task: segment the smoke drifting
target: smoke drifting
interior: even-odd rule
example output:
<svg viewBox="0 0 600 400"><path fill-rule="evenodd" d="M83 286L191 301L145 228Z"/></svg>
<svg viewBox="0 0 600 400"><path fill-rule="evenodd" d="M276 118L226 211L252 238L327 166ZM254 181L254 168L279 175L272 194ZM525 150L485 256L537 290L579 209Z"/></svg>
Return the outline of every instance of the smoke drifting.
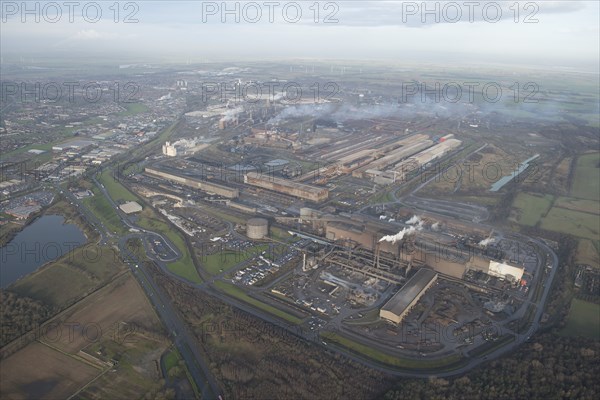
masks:
<svg viewBox="0 0 600 400"><path fill-rule="evenodd" d="M328 103L324 104L310 104L296 105L287 107L275 117L268 121L268 124L277 124L283 120L297 118L328 118L338 123L342 123L351 120L359 120L380 118L396 116L399 117L406 117L414 114L418 107L409 107L405 105L391 104L355 106L345 103ZM438 105L437 109L441 112L445 111L444 107ZM431 105L427 105L426 109L431 110Z"/></svg>
<svg viewBox="0 0 600 400"><path fill-rule="evenodd" d="M406 224L411 225L413 225L417 223L420 223L421 221L420 217L416 215L410 218L410 219L406 221Z"/></svg>
<svg viewBox="0 0 600 400"><path fill-rule="evenodd" d="M482 240L477 244L480 246L487 246L489 244L494 242L494 239L492 238L487 238L483 240Z"/></svg>
<svg viewBox="0 0 600 400"><path fill-rule="evenodd" d="M534 82L521 83L528 89L515 98L515 91L509 87L491 81L487 82L475 82L478 86L474 93L469 93L467 86L463 87L460 98L455 101L453 95L436 92L438 96L422 95L420 92L410 96L403 95L399 88L399 94L384 104L369 104L353 105L346 102L340 103L323 103L290 105L285 108L277 115L268 121L268 124L275 125L287 119L301 118L330 119L337 123L343 123L347 121L384 118L412 118L420 115L424 115L445 118L474 115L478 118L488 117L499 113L514 119L515 111L522 111L529 118L541 120L560 120L561 100L551 96L547 93L539 91L539 86ZM492 84L499 89L497 99L481 89L488 84ZM435 82L426 84L428 88L435 88Z"/></svg>
<svg viewBox="0 0 600 400"><path fill-rule="evenodd" d="M189 148L194 147L202 143L203 137L196 137L192 138L187 138L181 139L173 143L173 147L174 146Z"/></svg>
<svg viewBox="0 0 600 400"><path fill-rule="evenodd" d="M223 114L222 121L229 122L233 121L238 114L244 111L244 107L239 107L229 110L224 113Z"/></svg>
<svg viewBox="0 0 600 400"><path fill-rule="evenodd" d="M398 233L394 235L387 235L383 237L378 241L381 242L385 241L390 242L393 244L401 240L406 236L414 233L419 230L421 229L413 226L409 226L409 227L403 229Z"/></svg>

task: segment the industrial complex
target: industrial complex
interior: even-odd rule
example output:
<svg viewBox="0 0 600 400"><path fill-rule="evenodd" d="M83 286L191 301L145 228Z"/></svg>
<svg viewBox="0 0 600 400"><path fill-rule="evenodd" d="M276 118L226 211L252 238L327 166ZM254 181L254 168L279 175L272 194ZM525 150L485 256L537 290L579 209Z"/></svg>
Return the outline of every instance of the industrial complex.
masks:
<svg viewBox="0 0 600 400"><path fill-rule="evenodd" d="M393 194L414 182L424 185L423 175L435 177L441 170L438 165L451 161L465 146L465 139L448 132L440 133L429 126L420 129L401 120L367 120L342 124L318 120L310 122L279 117L277 103L268 102L242 106L211 105L204 111L185 113L187 123L192 126L213 118L215 133L227 139L196 138L162 142L159 155L145 160L143 171L132 178L137 191L153 198L153 204L189 237L201 260L210 259L219 248L227 254L242 252L231 269L218 268L220 281L236 286L255 299L303 320L308 330L334 328L357 340L390 352L421 357L456 352L464 346L477 346L488 340L434 342L403 334L406 326L415 327L433 323L453 329L483 331L487 323L502 323L525 306L528 293L541 267L539 253L525 252L517 240L478 222L486 213L468 205L424 199L408 194L401 203ZM381 205L371 206L369 200L377 191L383 193L393 187ZM207 207L221 210L210 224L199 216ZM230 215L229 232L213 228L224 215ZM125 204L120 207L127 214L140 211L135 205ZM403 205L406 200L424 208L420 210ZM366 123L373 132L365 137Z"/></svg>
<svg viewBox="0 0 600 400"><path fill-rule="evenodd" d="M488 193L488 203L503 204L512 198L504 192L528 174L527 165L541 157L523 152L516 174L498 173L497 184L458 172L451 183L444 175L446 166L485 164L500 159L495 148L464 132L477 115L449 121L436 115L426 118L389 98L353 88L326 100L304 98L297 104L286 104L281 98L224 101L197 91L200 85L180 77L169 94L150 88L147 97L155 91L156 109L173 109L178 118L170 126L164 121L80 130L77 138L60 141L35 154L51 160L35 167L46 190L57 189L98 228L107 232L98 240L114 249L136 244L157 267L148 269L142 262L129 262L145 283L160 273L161 279L175 294L189 286L188 296L199 290L268 323L292 330L295 336L394 371L402 365L442 365L447 359L460 366L463 359L494 346L510 345L509 335L520 338L539 302L556 264L550 242L543 242L489 221L499 211L477 202L480 189ZM1 202L0 212L15 225L42 211L56 194L34 192L30 177L11 173L7 166L0 196L7 196L17 187L24 195ZM463 202L435 194L462 191ZM235 86L257 83L241 74Z"/></svg>
<svg viewBox="0 0 600 400"><path fill-rule="evenodd" d="M271 190L314 202L320 202L326 200L328 197L328 190L326 189L287 180L255 172L249 172L244 177L244 182L251 185Z"/></svg>

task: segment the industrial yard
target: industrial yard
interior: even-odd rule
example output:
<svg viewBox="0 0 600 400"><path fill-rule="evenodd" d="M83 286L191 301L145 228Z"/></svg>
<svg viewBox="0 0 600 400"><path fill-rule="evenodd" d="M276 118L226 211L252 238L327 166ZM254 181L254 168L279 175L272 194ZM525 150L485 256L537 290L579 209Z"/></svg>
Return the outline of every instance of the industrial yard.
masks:
<svg viewBox="0 0 600 400"><path fill-rule="evenodd" d="M116 125L110 116L91 125L73 125L78 136L46 143L42 153L31 153L43 162L28 170L21 153L9 154L11 162L2 165L1 223L17 232L57 199L66 199L99 234L98 242L118 254L148 294L186 366L199 357L188 343L194 343L220 362L201 366L191 363L196 382L234 362L213 353L226 345L241 351L220 328L206 334L205 318L211 320L220 313L188 301L196 296L220 302L336 357L346 357L388 374L403 376L444 376L472 369L489 359L513 352L551 319L549 294L560 271L559 255L568 241L558 234L570 233L582 240L576 250L580 264L572 275L579 294L595 298L598 289L595 196L582 182L595 175L596 152L569 156L556 163L551 159L560 142L553 136L545 142L530 123L498 122L498 115L485 113L474 104L460 104L450 111L416 104L402 104L371 75L359 90L356 82L362 79L356 71L335 95L322 100L305 96L291 105L281 97L221 99L220 93L206 93L202 79L191 72L175 79L166 72L160 74L160 84L145 89L147 107ZM221 72L237 87L247 84L283 82L292 78L306 90L313 80L280 67L281 79L267 80L262 69ZM188 310L181 320L171 320L170 302ZM554 193L544 191L558 175L565 184ZM519 145L505 144L504 130L523 140ZM199 317L189 336L181 327L190 322L190 314ZM134 256L127 249L131 243L137 244ZM568 333L578 325L570 319ZM242 378L228 371L231 380ZM206 337L213 349L204 348ZM578 146L586 148L586 136Z"/></svg>
<svg viewBox="0 0 600 400"><path fill-rule="evenodd" d="M527 301L535 301L535 287L547 273L545 250L530 240L524 240L481 223L488 215L472 205L422 197L446 189L444 180L433 179L459 156L471 161L481 154L485 162L498 161L497 151L474 146L472 137L432 125L425 125L392 117L349 119L343 122L311 116L327 110L332 115L345 112L343 98L330 102L287 106L277 101L255 101L227 107L214 103L200 113L188 112L168 140L133 168L125 165L119 178L131 195L104 179L108 191L121 197L119 208L131 222L145 228L162 226L150 220L160 213L182 232L185 242L165 230L148 241L148 251L155 258L169 264L173 271L183 271L183 265L179 265L177 244L188 243L195 273L189 265L181 276L189 280L196 273L219 290L297 324L308 331L335 332L354 341L403 357L446 357L450 353L463 356L484 343L504 335L521 335L510 322L525 315ZM414 186L414 182L424 182L406 196L404 204L389 198L387 208L369 200L386 188L398 193ZM185 131L207 125L212 120L212 136L195 137L180 136ZM490 181L459 182L460 190L489 190ZM81 141L56 151L93 146L93 141ZM372 133L363 141L364 130ZM487 335L491 326L496 334Z"/></svg>

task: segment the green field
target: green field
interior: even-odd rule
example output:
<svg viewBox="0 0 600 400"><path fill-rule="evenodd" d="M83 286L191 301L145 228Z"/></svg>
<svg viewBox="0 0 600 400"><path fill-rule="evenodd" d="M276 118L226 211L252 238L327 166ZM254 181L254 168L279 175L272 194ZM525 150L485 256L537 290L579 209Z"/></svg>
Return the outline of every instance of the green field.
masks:
<svg viewBox="0 0 600 400"><path fill-rule="evenodd" d="M180 358L178 351L175 349L171 349L164 357L164 362L165 368L167 372L172 368L178 365Z"/></svg>
<svg viewBox="0 0 600 400"><path fill-rule="evenodd" d="M99 189L94 186L91 190L94 194L94 196L83 199L82 202L105 226L109 230L121 234L125 234L128 230L121 222L119 217L116 211L104 196Z"/></svg>
<svg viewBox="0 0 600 400"><path fill-rule="evenodd" d="M381 351L357 342L339 334L330 332L326 332L321 334L323 338L329 341L334 342L355 352L363 355L380 362L390 365L402 368L419 369L442 368L456 363L460 361L461 357L456 354L440 359L431 360L423 359L415 359L401 358Z"/></svg>
<svg viewBox="0 0 600 400"><path fill-rule="evenodd" d="M112 169L105 169L98 178L98 181L104 185L110 196L113 200L117 204L129 201L139 201L137 197L128 190L115 179L112 174Z"/></svg>
<svg viewBox="0 0 600 400"><path fill-rule="evenodd" d="M577 255L575 261L578 264L586 264L596 268L600 268L600 256L599 252L600 246L600 240L593 241L585 239L580 239L578 245L577 251Z"/></svg>
<svg viewBox="0 0 600 400"><path fill-rule="evenodd" d="M600 214L600 203L597 201L585 199L580 199L568 197L559 197L555 202L554 206L562 208L594 214Z"/></svg>
<svg viewBox="0 0 600 400"><path fill-rule="evenodd" d="M125 105L126 111L122 112L117 115L121 116L130 116L149 111L149 108L145 105L141 103L125 103Z"/></svg>
<svg viewBox="0 0 600 400"><path fill-rule="evenodd" d="M560 333L565 336L582 336L592 338L597 340L600 339L600 305L573 298L567 319L565 328Z"/></svg>
<svg viewBox="0 0 600 400"><path fill-rule="evenodd" d="M21 280L15 283L11 289L20 295L29 297L42 302L56 309L60 309L67 305L84 293L95 286L91 280L86 277L84 273L60 264L49 266L29 275Z"/></svg>
<svg viewBox="0 0 600 400"><path fill-rule="evenodd" d="M220 281L216 281L215 285L218 289L233 297L250 304L260 309L283 319L294 324L301 324L301 319L285 312L277 308L267 304L247 295L243 290L232 284Z"/></svg>
<svg viewBox="0 0 600 400"><path fill-rule="evenodd" d="M580 237L597 240L600 234L600 215L597 215L553 207L548 214L542 221L541 227L548 230L565 233Z"/></svg>
<svg viewBox="0 0 600 400"><path fill-rule="evenodd" d="M282 242L286 242L286 243L298 241L300 238L296 237L292 237L286 230L279 228L275 227L271 227L270 230L270 237L275 240Z"/></svg>
<svg viewBox="0 0 600 400"><path fill-rule="evenodd" d="M202 263L203 269L207 271L210 275L215 275L221 272L229 269L239 263L249 260L249 259L258 255L263 251L268 249L268 245L261 245L259 246L255 246L244 251L225 250L217 252L217 253L202 257Z"/></svg>
<svg viewBox="0 0 600 400"><path fill-rule="evenodd" d="M167 268L172 272L177 275L193 283L201 283L202 280L195 268L190 257L189 262L183 259L173 262L167 264ZM187 255L189 258L189 253Z"/></svg>
<svg viewBox="0 0 600 400"><path fill-rule="evenodd" d="M123 266L113 249L108 247L88 246L83 246L64 256L54 263L48 265L16 282L11 288L16 293L39 300L52 307L59 309L69 304L74 300L103 283L122 270Z"/></svg>
<svg viewBox="0 0 600 400"><path fill-rule="evenodd" d="M374 197L369 198L369 204L375 204L388 203L393 201L393 199L392 192L395 188L391 191L387 190L384 190L379 193L376 194L372 196Z"/></svg>
<svg viewBox="0 0 600 400"><path fill-rule="evenodd" d="M203 269L211 275L215 275L234 266L235 265L250 258L250 255L232 250L224 250L213 254L202 257L201 261Z"/></svg>
<svg viewBox="0 0 600 400"><path fill-rule="evenodd" d="M14 150L13 150L2 155L3 158L8 158L12 156L24 153L32 149L41 150L45 150L47 153L44 154L49 154L51 157L51 151L52 147L57 143L45 143L43 144L33 144Z"/></svg>
<svg viewBox="0 0 600 400"><path fill-rule="evenodd" d="M551 195L536 195L522 192L517 195L512 207L518 210L517 222L520 224L530 226L535 226L540 219L548 210L552 204L553 196Z"/></svg>
<svg viewBox="0 0 600 400"><path fill-rule="evenodd" d="M572 185L571 196L575 197L600 201L600 169L599 165L600 161L600 153L593 153L580 156L577 161L573 184Z"/></svg>

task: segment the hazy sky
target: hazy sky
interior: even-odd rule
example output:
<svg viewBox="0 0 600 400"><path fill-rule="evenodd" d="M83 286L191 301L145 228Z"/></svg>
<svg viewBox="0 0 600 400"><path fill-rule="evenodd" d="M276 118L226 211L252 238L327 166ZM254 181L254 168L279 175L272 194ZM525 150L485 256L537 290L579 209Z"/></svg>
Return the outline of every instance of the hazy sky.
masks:
<svg viewBox="0 0 600 400"><path fill-rule="evenodd" d="M421 2L385 1L285 1L227 2L226 8L239 12L224 15L223 2L186 1L182 2L154 1L118 2L119 12L117 16L112 1L78 1L71 13L62 0L50 5L48 1L29 2L27 14L20 1L3 1L0 42L3 62L21 55L28 57L38 55L77 56L92 53L98 57L112 55L131 62L136 57L155 57L167 61L208 61L212 59L318 58L378 59L422 61L459 61L512 64L534 64L555 67L598 68L600 41L599 23L600 9L598 1L474 1L427 1L427 8L434 11L426 15ZM498 7L503 15L497 19ZM315 3L320 13L315 15ZM124 22L128 15L130 23ZM323 22L329 16L329 23Z"/></svg>

